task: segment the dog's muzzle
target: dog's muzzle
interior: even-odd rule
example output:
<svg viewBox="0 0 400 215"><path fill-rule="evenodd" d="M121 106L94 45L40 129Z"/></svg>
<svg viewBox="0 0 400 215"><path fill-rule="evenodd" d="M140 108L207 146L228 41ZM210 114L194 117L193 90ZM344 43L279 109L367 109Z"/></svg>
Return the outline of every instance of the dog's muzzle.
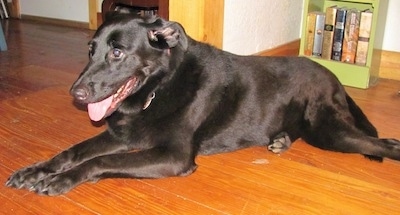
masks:
<svg viewBox="0 0 400 215"><path fill-rule="evenodd" d="M88 88L84 86L78 86L74 88L73 88L70 93L77 101L82 102L83 102L89 98L90 93Z"/></svg>

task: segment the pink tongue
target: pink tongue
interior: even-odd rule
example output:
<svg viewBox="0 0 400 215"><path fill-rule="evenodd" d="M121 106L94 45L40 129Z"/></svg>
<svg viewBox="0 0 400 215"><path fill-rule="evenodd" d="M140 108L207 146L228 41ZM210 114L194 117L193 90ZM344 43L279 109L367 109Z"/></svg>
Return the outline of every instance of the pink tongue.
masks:
<svg viewBox="0 0 400 215"><path fill-rule="evenodd" d="M88 104L88 113L91 120L95 121L99 121L104 118L105 115L107 111L111 105L113 100L113 96L111 96L101 101L96 103L92 103Z"/></svg>

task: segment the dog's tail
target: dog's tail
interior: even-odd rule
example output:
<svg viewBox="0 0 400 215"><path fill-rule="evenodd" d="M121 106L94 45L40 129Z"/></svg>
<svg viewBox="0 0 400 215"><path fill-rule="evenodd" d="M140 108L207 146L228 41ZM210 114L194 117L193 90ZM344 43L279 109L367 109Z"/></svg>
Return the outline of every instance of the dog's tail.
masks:
<svg viewBox="0 0 400 215"><path fill-rule="evenodd" d="M350 113L353 115L355 122L355 126L364 133L369 136L378 138L378 134L377 130L368 119L366 116L359 107L354 101L348 94L346 94L346 98L348 105ZM363 155L368 159L380 162L382 162L383 158L378 156L368 155Z"/></svg>
<svg viewBox="0 0 400 215"><path fill-rule="evenodd" d="M378 133L377 130L368 119L366 116L359 107L354 101L348 94L346 94L346 98L348 105L350 113L352 114L355 120L355 126L366 134L366 135L374 137L378 137Z"/></svg>

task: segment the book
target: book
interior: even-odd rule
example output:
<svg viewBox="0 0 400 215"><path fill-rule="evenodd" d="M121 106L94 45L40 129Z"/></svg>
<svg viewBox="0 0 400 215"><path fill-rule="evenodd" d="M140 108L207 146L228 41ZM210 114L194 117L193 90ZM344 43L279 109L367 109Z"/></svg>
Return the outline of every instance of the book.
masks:
<svg viewBox="0 0 400 215"><path fill-rule="evenodd" d="M342 52L342 48L344 33L344 29L346 18L347 9L345 8L338 8L337 10L335 27L334 30L333 44L332 49L332 55L331 59L333 60L340 61L341 59Z"/></svg>
<svg viewBox="0 0 400 215"><path fill-rule="evenodd" d="M361 12L359 10L355 9L348 9L346 17L346 21L344 31L344 36L342 48L342 54L341 61L343 62L350 63L354 64L355 62L356 49L357 47L359 32L359 25Z"/></svg>
<svg viewBox="0 0 400 215"><path fill-rule="evenodd" d="M311 56L312 55L314 40L316 17L316 12L309 12L307 16L307 20L306 37L304 51L304 55L309 56Z"/></svg>
<svg viewBox="0 0 400 215"><path fill-rule="evenodd" d="M325 13L321 12L316 12L316 17L314 33L314 41L313 45L312 56L317 57L321 57L322 53L323 37L324 28L325 22Z"/></svg>
<svg viewBox="0 0 400 215"><path fill-rule="evenodd" d="M336 16L337 6L331 6L333 7L328 7L326 10L326 15L324 28L323 39L322 53L321 58L326 59L330 60L332 55L332 51L333 39Z"/></svg>
<svg viewBox="0 0 400 215"><path fill-rule="evenodd" d="M360 22L359 31L359 35L358 39L356 55L355 62L358 65L362 65L362 66L366 65L367 58L368 56L369 40L371 31L372 23L372 18L373 14L371 10L366 10L361 12Z"/></svg>

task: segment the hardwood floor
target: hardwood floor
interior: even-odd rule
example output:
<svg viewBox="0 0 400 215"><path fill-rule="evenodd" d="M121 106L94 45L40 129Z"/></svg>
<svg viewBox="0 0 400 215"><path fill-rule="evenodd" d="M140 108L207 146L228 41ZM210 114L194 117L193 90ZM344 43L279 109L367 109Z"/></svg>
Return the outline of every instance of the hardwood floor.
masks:
<svg viewBox="0 0 400 215"><path fill-rule="evenodd" d="M272 154L263 147L256 147L225 154L210 156L199 156L196 160L199 167L195 173L190 176L153 180L113 179L103 180L95 184L86 183L66 194L56 197L39 196L24 190L17 190L0 185L0 214L303 214L394 214L400 212L400 162L386 159L383 163L372 162L359 155L337 153L319 150L298 140L289 151L281 155ZM87 62L87 43L93 32L85 30L47 25L38 23L10 20L3 23L8 43L9 51L0 53L0 182L4 183L13 171L30 164L47 159L64 149L103 130L104 126L91 124L86 112L75 107L68 93L69 87ZM400 88L400 81L381 80L378 85L366 90L346 88L351 95L378 129L382 137L392 137L400 139L400 97L397 93ZM281 50L273 53L286 53ZM286 54L297 53L290 51Z"/></svg>

